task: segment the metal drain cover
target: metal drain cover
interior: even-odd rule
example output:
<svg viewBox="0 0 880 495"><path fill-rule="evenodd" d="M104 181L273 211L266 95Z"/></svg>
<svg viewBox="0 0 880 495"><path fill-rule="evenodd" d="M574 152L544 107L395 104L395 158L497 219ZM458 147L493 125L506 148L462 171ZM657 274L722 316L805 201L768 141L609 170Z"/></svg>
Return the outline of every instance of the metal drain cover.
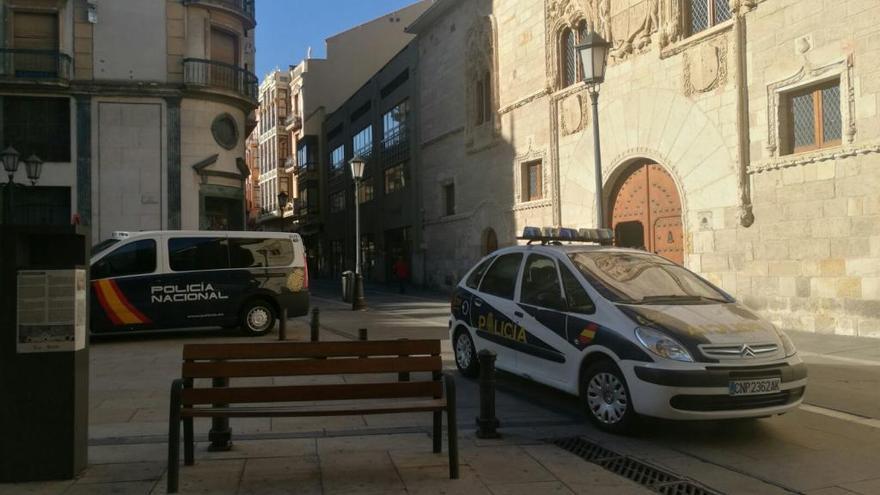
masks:
<svg viewBox="0 0 880 495"><path fill-rule="evenodd" d="M598 465L613 473L628 479L664 495L724 495L719 492L706 487L694 481L687 479L638 460L615 452L581 437L571 437L551 440L552 443L582 458L587 461Z"/></svg>

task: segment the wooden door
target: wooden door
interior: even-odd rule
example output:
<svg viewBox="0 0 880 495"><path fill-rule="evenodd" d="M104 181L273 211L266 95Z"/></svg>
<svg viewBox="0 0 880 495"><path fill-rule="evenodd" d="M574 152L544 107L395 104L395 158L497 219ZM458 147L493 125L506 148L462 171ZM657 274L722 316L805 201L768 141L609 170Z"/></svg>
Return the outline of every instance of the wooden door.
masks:
<svg viewBox="0 0 880 495"><path fill-rule="evenodd" d="M643 163L632 168L620 181L613 196L611 216L611 225L615 233L615 241L618 246L643 249L659 254L676 263L683 264L683 235L681 202L673 179L660 165L653 163Z"/></svg>

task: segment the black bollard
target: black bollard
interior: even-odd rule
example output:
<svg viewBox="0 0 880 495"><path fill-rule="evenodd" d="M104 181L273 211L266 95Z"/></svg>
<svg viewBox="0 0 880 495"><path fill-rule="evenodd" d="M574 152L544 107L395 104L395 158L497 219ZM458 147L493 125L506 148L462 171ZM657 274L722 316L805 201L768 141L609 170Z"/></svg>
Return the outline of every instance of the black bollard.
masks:
<svg viewBox="0 0 880 495"><path fill-rule="evenodd" d="M287 327L288 311L286 307L282 307L279 322L279 329L278 340L283 341L287 340Z"/></svg>
<svg viewBox="0 0 880 495"><path fill-rule="evenodd" d="M232 446L231 437L232 431L229 425L229 419L225 417L214 417L212 420L212 425L208 436L211 443L208 447L208 451L216 452L217 451L226 451L231 450ZM229 382L227 378L212 378L212 387L227 387ZM213 407L228 407L228 404L214 404Z"/></svg>
<svg viewBox="0 0 880 495"><path fill-rule="evenodd" d="M310 323L310 342L319 342L319 329L320 331L319 314L320 312L318 307L312 308L312 315Z"/></svg>
<svg viewBox="0 0 880 495"><path fill-rule="evenodd" d="M362 328L358 329L358 340L361 341L367 341L368 339L368 332L367 328Z"/></svg>
<svg viewBox="0 0 880 495"><path fill-rule="evenodd" d="M496 431L500 424L495 414L495 367L496 353L492 351L484 349L478 353L480 368L479 380L480 394L480 416L476 418L476 424L478 428L476 436L482 439L489 439L500 438L500 434Z"/></svg>

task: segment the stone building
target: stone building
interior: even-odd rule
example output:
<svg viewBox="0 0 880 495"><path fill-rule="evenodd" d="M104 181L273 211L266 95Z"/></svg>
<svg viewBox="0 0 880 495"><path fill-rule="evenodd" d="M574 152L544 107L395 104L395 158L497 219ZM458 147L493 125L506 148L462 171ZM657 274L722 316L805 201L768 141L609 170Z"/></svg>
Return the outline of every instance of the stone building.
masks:
<svg viewBox="0 0 880 495"><path fill-rule="evenodd" d="M91 228L94 240L108 237L114 230L244 228L244 140L253 124L248 117L256 105L257 78L250 72L254 59L253 31L256 25L254 0L2 0L3 47L0 51L0 93L3 123L1 148L12 146L25 156L35 153L46 162L40 184L66 188L68 210Z"/></svg>
<svg viewBox="0 0 880 495"><path fill-rule="evenodd" d="M419 117L414 102L417 53L417 45L412 42L395 56L334 112L329 114L324 123L324 139L329 151L322 162L321 170L326 172L326 188L322 191L321 200L329 206L323 214L323 252L330 254L325 272L335 276L355 266L355 219L354 202L359 201L361 235L360 242L362 269L365 281L392 282L391 267L398 258L403 258L409 266L421 268L421 260L413 257L413 244L420 239L419 189L412 179L417 175L416 144L410 123ZM356 155L365 160L365 172L356 195L348 161ZM421 277L413 280L420 283Z"/></svg>
<svg viewBox="0 0 880 495"><path fill-rule="evenodd" d="M292 198L291 191L290 177L284 173L285 163L290 156L290 136L285 127L285 122L290 112L290 77L287 72L276 69L265 77L259 87L259 102L257 131L258 149L257 157L259 172L260 208L257 220L262 228L279 230L285 212L292 213L288 207L289 201L282 205L279 199L283 193L285 198Z"/></svg>
<svg viewBox="0 0 880 495"><path fill-rule="evenodd" d="M646 248L683 263L785 327L820 332L880 336L880 129L880 30L874 21L880 13L876 0L669 0L439 0L408 29L418 35L420 72L432 77L420 77L420 178L425 212L424 243L427 281L440 287L455 283L467 267L492 248L511 244L525 225L594 226L595 190L590 99L573 50L582 34L593 29L612 42L608 71L600 93L604 205L619 244ZM454 184L454 208L450 209L446 187Z"/></svg>

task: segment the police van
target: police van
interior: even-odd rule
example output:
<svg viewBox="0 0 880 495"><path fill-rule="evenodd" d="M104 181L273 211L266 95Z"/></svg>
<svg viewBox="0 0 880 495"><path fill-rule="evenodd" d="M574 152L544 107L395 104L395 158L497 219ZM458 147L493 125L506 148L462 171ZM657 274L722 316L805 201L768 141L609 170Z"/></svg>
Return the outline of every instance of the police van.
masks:
<svg viewBox="0 0 880 495"><path fill-rule="evenodd" d="M639 415L671 419L721 419L762 417L783 413L801 404L806 384L806 369L789 337L719 288L690 271L659 256L639 250L611 247L611 230L526 228L522 238L529 243L499 250L482 259L465 276L453 293L449 326L457 366L466 377L478 375L477 353L485 348L497 354L496 367L580 397L592 422L606 431L622 432L634 425Z"/></svg>
<svg viewBox="0 0 880 495"><path fill-rule="evenodd" d="M92 334L200 327L240 327L246 335L264 335L272 329L283 308L287 308L288 316L307 315L309 304L308 275L303 244L299 235L291 233L194 231L154 231L150 232L117 232L94 247L91 260L91 330Z"/></svg>

